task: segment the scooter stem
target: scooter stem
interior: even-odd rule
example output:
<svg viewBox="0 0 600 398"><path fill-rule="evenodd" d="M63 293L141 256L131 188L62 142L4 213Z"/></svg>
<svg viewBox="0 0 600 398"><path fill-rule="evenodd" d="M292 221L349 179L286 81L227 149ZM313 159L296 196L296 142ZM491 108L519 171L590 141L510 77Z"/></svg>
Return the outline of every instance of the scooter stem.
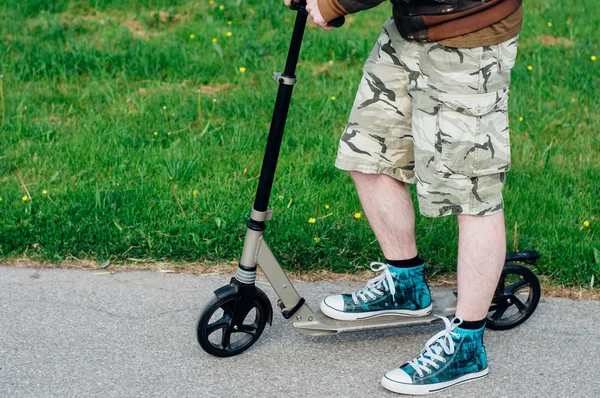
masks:
<svg viewBox="0 0 600 398"><path fill-rule="evenodd" d="M281 74L276 73L274 77L280 85L277 96L261 170L259 181L253 209L260 212L266 212L267 210L283 135L294 85L297 79L295 73L307 19L307 15L299 9L297 14L284 72Z"/></svg>
<svg viewBox="0 0 600 398"><path fill-rule="evenodd" d="M284 72L274 74L275 81L279 83L279 87L276 100L265 152L263 160L254 204L247 227L242 254L235 279L245 285L253 285L255 281L258 256L263 234L266 227L265 222L270 216L268 205L273 183L277 163L291 99L293 88L297 80L295 73L308 14L305 8L306 4L305 0L301 0L297 2L292 2L291 9L297 12ZM296 304L300 297L295 293L286 297L285 304L290 301ZM332 26L340 27L344 22L344 17L331 21ZM283 281L285 285L289 285L289 281L282 271L278 278ZM277 268L281 269L273 257L268 256L267 262L273 260ZM265 246L262 253L267 253L269 248Z"/></svg>
<svg viewBox="0 0 600 398"><path fill-rule="evenodd" d="M265 222L269 217L268 206L283 135L294 85L297 79L295 73L308 14L303 7L297 10L295 23L284 72L274 74L274 79L279 83L279 87L272 118L253 208L248 223L241 257L235 279L239 282L246 285L254 285L256 274L258 251L266 227Z"/></svg>

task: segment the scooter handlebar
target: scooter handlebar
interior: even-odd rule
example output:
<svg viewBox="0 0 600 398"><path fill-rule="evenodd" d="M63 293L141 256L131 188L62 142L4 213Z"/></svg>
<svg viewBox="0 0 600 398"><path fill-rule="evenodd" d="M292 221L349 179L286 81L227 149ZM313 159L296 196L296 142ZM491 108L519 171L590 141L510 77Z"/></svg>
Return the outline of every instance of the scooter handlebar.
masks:
<svg viewBox="0 0 600 398"><path fill-rule="evenodd" d="M303 12L304 14L308 14L308 13L305 8L306 4L306 0L299 0L297 3L293 0L291 2L290 8L299 12ZM340 16L331 21L327 22L329 23L327 24L333 27L338 28L344 25L345 21L345 17L344 16Z"/></svg>
<svg viewBox="0 0 600 398"><path fill-rule="evenodd" d="M328 21L328 25L338 28L344 25L345 21L345 17L344 16L340 16L329 22Z"/></svg>

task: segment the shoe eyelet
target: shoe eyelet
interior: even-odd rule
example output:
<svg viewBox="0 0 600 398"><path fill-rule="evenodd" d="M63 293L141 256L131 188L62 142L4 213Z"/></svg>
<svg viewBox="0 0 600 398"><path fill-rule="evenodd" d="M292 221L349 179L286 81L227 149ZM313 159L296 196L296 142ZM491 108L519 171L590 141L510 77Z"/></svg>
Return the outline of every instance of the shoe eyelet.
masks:
<svg viewBox="0 0 600 398"><path fill-rule="evenodd" d="M386 308L388 306L390 305L387 303L385 303Z"/></svg>
<svg viewBox="0 0 600 398"><path fill-rule="evenodd" d="M430 374L432 373L432 371L428 369L427 368L427 373Z"/></svg>
<svg viewBox="0 0 600 398"><path fill-rule="evenodd" d="M398 306L398 303L394 303L394 306Z"/></svg>
<svg viewBox="0 0 600 398"><path fill-rule="evenodd" d="M359 305L359 302L358 301L354 301L355 306L356 305Z"/></svg>

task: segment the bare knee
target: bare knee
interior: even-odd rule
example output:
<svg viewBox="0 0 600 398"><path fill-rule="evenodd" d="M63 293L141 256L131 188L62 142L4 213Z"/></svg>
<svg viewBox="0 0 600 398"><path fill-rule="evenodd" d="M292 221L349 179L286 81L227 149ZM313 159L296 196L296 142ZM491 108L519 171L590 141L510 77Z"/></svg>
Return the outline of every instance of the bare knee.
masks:
<svg viewBox="0 0 600 398"><path fill-rule="evenodd" d="M457 219L459 227L459 230L474 230L483 232L492 229L504 229L504 214L502 211L491 215L478 216L476 215L458 214Z"/></svg>
<svg viewBox="0 0 600 398"><path fill-rule="evenodd" d="M481 218L484 216L477 216L465 214L457 214L457 221L459 225L465 225L477 220L477 218Z"/></svg>
<svg viewBox="0 0 600 398"><path fill-rule="evenodd" d="M367 174L357 171L349 171L349 173L353 180L356 181L357 179L368 178L368 176L373 176L373 174Z"/></svg>

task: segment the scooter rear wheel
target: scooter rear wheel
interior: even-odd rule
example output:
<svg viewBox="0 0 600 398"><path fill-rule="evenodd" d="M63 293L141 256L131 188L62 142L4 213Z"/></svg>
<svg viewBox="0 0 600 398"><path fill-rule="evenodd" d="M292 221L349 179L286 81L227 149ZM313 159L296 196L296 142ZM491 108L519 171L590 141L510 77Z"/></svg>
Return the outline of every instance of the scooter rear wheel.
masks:
<svg viewBox="0 0 600 398"><path fill-rule="evenodd" d="M507 330L515 327L526 321L534 312L540 300L541 294L541 289L539 281L534 272L525 266L514 263L507 263L504 267L487 318L486 326L493 330Z"/></svg>
<svg viewBox="0 0 600 398"><path fill-rule="evenodd" d="M268 312L263 303L258 299L254 300L252 307L240 325L234 327L231 323L236 301L237 294L233 291L221 297L214 297L205 307L200 317L197 327L197 339L202 348L208 353L220 357L226 357L238 355L253 345L258 339L264 330L268 316Z"/></svg>

